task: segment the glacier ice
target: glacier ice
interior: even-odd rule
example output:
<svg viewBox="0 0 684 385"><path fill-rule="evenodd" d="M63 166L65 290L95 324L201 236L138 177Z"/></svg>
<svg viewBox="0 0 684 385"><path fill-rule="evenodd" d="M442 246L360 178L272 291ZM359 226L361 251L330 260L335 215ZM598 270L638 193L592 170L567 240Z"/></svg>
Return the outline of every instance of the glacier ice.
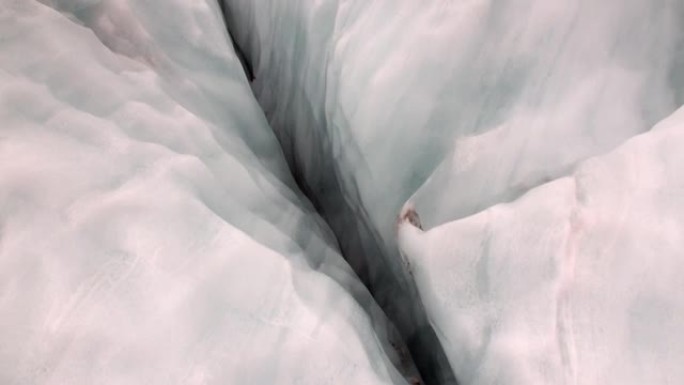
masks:
<svg viewBox="0 0 684 385"><path fill-rule="evenodd" d="M472 216L440 225L424 232L407 223L400 227L400 241L429 312L459 379L467 384L675 384L684 380L684 301L682 277L684 265L681 253L684 248L684 170L684 107L648 132L631 139L611 153L582 162L572 174L532 189L514 202L496 205Z"/></svg>
<svg viewBox="0 0 684 385"><path fill-rule="evenodd" d="M104 0L0 0L0 382L45 384L136 383L361 384L410 382L418 376L413 360L428 384L467 384L678 384L684 382L684 321L682 176L684 68L684 4L679 0L479 0L475 1L247 0L148 1Z"/></svg>
<svg viewBox="0 0 684 385"><path fill-rule="evenodd" d="M252 87L302 180L324 198L330 185L338 183L355 210L362 210L385 243L393 243L394 219L402 206L435 171L453 174L448 186L433 186L451 193L451 198L432 205L413 198L425 222L432 226L478 212L494 203L513 199L530 188L568 173L583 159L606 152L664 118L684 102L683 30L684 5L677 1L614 0L591 2L525 0L421 3L410 1L393 2L280 0L259 1L229 0L227 16L237 43L246 53L257 76ZM319 165L333 158L335 176Z"/></svg>
<svg viewBox="0 0 684 385"><path fill-rule="evenodd" d="M408 341L416 337L427 323L433 327L461 383L516 384L549 383L680 383L684 379L673 363L682 361L680 350L669 345L639 346L651 340L650 316L662 324L653 344L666 335L681 339L681 285L661 273L684 274L676 252L683 246L676 236L683 219L674 197L678 178L659 185L668 197L666 206L673 205L670 217L648 201L665 197L643 197L642 214L624 218L623 208L615 205L630 183L609 180L589 190L602 201L587 209L614 218L584 229L590 238L580 248L618 241L623 249L604 255L610 259L624 255L626 265L608 274L612 261L601 270L560 271L561 246L568 227L570 181L600 159L646 131L684 104L684 2L672 0L545 1L541 0L449 1L225 0L227 25L250 63L255 77L252 87L280 141L299 182L339 237L343 251ZM428 233L398 250L396 217L407 202L415 207ZM629 157L642 174L659 174L662 166L675 173L677 144L652 156L674 157L661 163L642 153ZM634 295L595 311L572 312L573 301L586 301L598 307L631 284ZM490 219L500 235L457 226L475 226L511 202L506 218ZM645 329L631 333L639 342L626 335L583 335L611 327ZM489 302L478 302L478 284L503 291ZM653 229L641 235L644 216L648 223L668 223L666 234ZM590 263L600 263L600 253L577 251ZM560 286L582 289L556 296ZM580 317L566 324L554 320L563 317ZM553 308L558 297L570 305ZM412 267L402 267L402 252ZM620 234L636 241L613 240ZM448 242L467 239L463 247ZM654 270L639 272L653 261ZM413 268L419 295L415 294Z"/></svg>
<svg viewBox="0 0 684 385"><path fill-rule="evenodd" d="M0 384L226 384L259 384L404 383L404 377L414 372L409 359L400 356L390 344L401 344L372 298L339 254L334 236L296 187L278 144L252 93L231 47L217 4L212 1L2 1L0 8L0 288Z"/></svg>

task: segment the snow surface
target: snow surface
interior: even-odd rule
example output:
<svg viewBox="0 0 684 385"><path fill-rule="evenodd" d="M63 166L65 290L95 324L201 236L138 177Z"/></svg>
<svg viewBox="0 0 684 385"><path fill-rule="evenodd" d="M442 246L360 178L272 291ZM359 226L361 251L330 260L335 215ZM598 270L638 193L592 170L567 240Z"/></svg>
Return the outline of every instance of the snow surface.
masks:
<svg viewBox="0 0 684 385"><path fill-rule="evenodd" d="M387 349L393 334L375 303L337 251L335 238L296 188L276 140L254 98L226 34L218 5L212 1L1 1L0 10L0 384L372 384L405 383L391 361L398 362L397 352ZM410 359L402 370L411 372Z"/></svg>
<svg viewBox="0 0 684 385"><path fill-rule="evenodd" d="M684 104L684 3L677 0L625 0L579 1L511 0L497 1L229 0L227 16L233 36L251 63L255 77L252 88L283 145L286 157L315 196L329 196L330 185L342 191L337 199L322 200L323 213L336 232L367 246L368 279L381 305L401 316L403 307L410 308L412 274L430 319L461 384L684 384L682 306L684 298L682 255L681 166L681 112L639 137ZM414 206L427 233L402 224L402 251L411 266L404 269L396 249L396 218L407 201ZM360 218L374 239L356 234L358 223L343 220L350 214ZM337 209L342 203L351 206L345 213ZM371 248L376 240L383 250Z"/></svg>

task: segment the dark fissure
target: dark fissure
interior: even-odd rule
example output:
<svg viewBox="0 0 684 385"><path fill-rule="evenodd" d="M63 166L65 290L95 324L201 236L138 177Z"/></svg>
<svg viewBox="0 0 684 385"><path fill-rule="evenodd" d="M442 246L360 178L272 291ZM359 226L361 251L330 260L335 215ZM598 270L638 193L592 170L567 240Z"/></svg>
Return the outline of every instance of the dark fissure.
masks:
<svg viewBox="0 0 684 385"><path fill-rule="evenodd" d="M426 385L458 384L440 343L428 319L414 283L404 274L397 274L396 270L389 267L389 263L401 261L397 245L387 246L373 227L357 193L352 192L351 199L349 189L354 190L353 186L342 186L339 167L332 155L326 127L310 127L311 138L307 138L311 143L308 156L304 159L297 151L296 140L291 137L296 130L286 125L276 126L270 124L279 140L292 174L299 187L334 233L343 256L369 291L397 331L410 356ZM229 1L218 0L230 38L236 53L250 82L260 75L252 67L252 53L237 43L230 31L235 31L229 16ZM407 353L397 346L399 357ZM266 115L270 119L268 110L262 106Z"/></svg>

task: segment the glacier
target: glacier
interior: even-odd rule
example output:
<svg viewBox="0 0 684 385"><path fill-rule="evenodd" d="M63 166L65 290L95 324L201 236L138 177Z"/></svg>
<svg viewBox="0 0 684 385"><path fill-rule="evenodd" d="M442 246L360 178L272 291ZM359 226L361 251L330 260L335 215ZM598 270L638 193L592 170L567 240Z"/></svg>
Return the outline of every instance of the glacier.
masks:
<svg viewBox="0 0 684 385"><path fill-rule="evenodd" d="M0 10L0 307L0 384L326 384L337 383L400 384L417 373L390 323L340 254L334 236L293 182L277 141L253 96L227 34L216 2L154 1L150 2L94 1L3 1Z"/></svg>
<svg viewBox="0 0 684 385"><path fill-rule="evenodd" d="M679 0L478 0L474 1L248 0L0 0L0 383L17 384L239 384L459 384L463 385L608 384L684 384L684 259L684 173L684 3Z"/></svg>

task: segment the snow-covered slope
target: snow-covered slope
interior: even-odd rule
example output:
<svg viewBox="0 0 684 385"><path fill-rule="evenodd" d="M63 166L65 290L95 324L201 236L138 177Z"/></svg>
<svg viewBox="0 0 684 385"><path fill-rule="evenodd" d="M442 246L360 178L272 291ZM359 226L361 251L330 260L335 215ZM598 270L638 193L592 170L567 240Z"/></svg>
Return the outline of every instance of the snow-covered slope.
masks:
<svg viewBox="0 0 684 385"><path fill-rule="evenodd" d="M435 227L424 233L406 222L400 227L400 241L433 321L452 364L464 384L676 384L684 382L684 257L684 150L684 112L683 108L648 132L632 139L609 154L584 161L573 174L538 187L511 203L496 205L475 215Z"/></svg>
<svg viewBox="0 0 684 385"><path fill-rule="evenodd" d="M3 1L0 5L0 384L260 384L405 383L390 361L401 359L389 346L392 333L377 306L340 255L330 231L295 187L277 142L253 96L225 31L218 5L211 1ZM411 363L404 358L405 371L411 372Z"/></svg>

